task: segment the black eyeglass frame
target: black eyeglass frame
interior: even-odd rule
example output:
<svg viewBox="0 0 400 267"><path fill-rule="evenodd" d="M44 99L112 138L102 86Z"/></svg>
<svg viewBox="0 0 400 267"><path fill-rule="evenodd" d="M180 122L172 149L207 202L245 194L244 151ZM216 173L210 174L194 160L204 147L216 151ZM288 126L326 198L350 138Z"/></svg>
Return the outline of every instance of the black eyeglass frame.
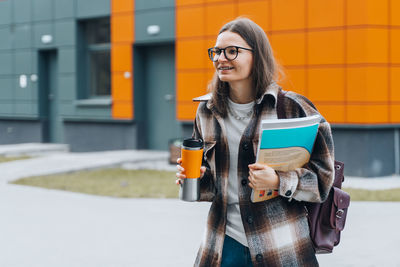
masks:
<svg viewBox="0 0 400 267"><path fill-rule="evenodd" d="M212 62L216 62L219 58L220 57L222 50L223 52L225 57L228 61L232 61L236 59L239 53L238 53L240 48L241 49L251 51L253 52L253 49L246 48L238 46L228 46L224 48L212 47L208 49L208 53L209 57ZM229 59L226 54L226 49L234 47L236 50L236 55L233 59ZM213 59L212 55L212 51L213 49L217 49L221 51L220 52L216 60Z"/></svg>

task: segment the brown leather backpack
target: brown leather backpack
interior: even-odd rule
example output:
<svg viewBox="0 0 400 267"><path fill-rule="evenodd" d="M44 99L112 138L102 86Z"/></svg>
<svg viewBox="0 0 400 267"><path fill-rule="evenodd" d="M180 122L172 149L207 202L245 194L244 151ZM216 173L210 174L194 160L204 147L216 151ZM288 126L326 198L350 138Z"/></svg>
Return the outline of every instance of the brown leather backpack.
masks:
<svg viewBox="0 0 400 267"><path fill-rule="evenodd" d="M348 208L350 203L350 195L341 189L342 183L344 180L344 171L343 173L344 163L335 160L335 176L332 188L331 188L327 199L322 203L317 203L305 202L305 209L307 210L307 214L310 231L310 235L316 254L331 253L334 247L339 244L341 231L344 229ZM285 91L280 90L278 95L277 108L277 114L279 119L284 119L286 116L282 103L283 103L283 99L286 93Z"/></svg>

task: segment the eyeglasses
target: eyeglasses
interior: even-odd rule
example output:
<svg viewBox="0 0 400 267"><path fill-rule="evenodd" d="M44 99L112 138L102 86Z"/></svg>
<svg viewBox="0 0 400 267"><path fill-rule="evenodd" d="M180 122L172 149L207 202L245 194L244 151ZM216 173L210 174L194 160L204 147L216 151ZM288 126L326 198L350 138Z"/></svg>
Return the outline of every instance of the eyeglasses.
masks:
<svg viewBox="0 0 400 267"><path fill-rule="evenodd" d="M237 58L239 49L245 49L243 50L253 51L252 49L236 46L230 46L223 48L213 47L208 49L208 54L211 61L216 62L219 58L223 50L225 58L229 61L231 61Z"/></svg>

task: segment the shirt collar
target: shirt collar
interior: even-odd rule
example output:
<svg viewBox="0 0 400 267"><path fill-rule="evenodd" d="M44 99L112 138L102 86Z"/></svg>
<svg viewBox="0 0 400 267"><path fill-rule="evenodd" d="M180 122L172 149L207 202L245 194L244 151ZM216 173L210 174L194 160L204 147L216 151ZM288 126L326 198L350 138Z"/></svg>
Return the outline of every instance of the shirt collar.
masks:
<svg viewBox="0 0 400 267"><path fill-rule="evenodd" d="M277 96L280 89L280 87L274 80L266 89L264 94L259 98L255 101L257 105L262 103L262 102L265 98L266 100L271 106L275 108L276 106L277 100ZM212 105L210 100L212 96L212 94L210 93L193 99L193 101L198 102L203 102L201 101L207 102L207 106L211 111L211 107Z"/></svg>
<svg viewBox="0 0 400 267"><path fill-rule="evenodd" d="M256 104L261 104L264 99L273 107L275 108L276 107L278 91L279 91L280 87L274 80L267 88L262 96L256 100Z"/></svg>

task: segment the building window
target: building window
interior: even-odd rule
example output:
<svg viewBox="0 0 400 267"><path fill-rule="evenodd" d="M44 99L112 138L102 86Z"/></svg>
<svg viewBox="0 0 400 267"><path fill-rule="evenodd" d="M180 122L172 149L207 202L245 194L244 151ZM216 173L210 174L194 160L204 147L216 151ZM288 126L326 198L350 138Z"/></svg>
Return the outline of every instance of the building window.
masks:
<svg viewBox="0 0 400 267"><path fill-rule="evenodd" d="M79 22L79 48L78 64L82 63L83 64L79 67L81 76L79 78L82 89L80 89L80 98L91 98L102 97L111 95L111 89L110 50L111 46L110 41L110 18L98 18L96 19L84 20Z"/></svg>

